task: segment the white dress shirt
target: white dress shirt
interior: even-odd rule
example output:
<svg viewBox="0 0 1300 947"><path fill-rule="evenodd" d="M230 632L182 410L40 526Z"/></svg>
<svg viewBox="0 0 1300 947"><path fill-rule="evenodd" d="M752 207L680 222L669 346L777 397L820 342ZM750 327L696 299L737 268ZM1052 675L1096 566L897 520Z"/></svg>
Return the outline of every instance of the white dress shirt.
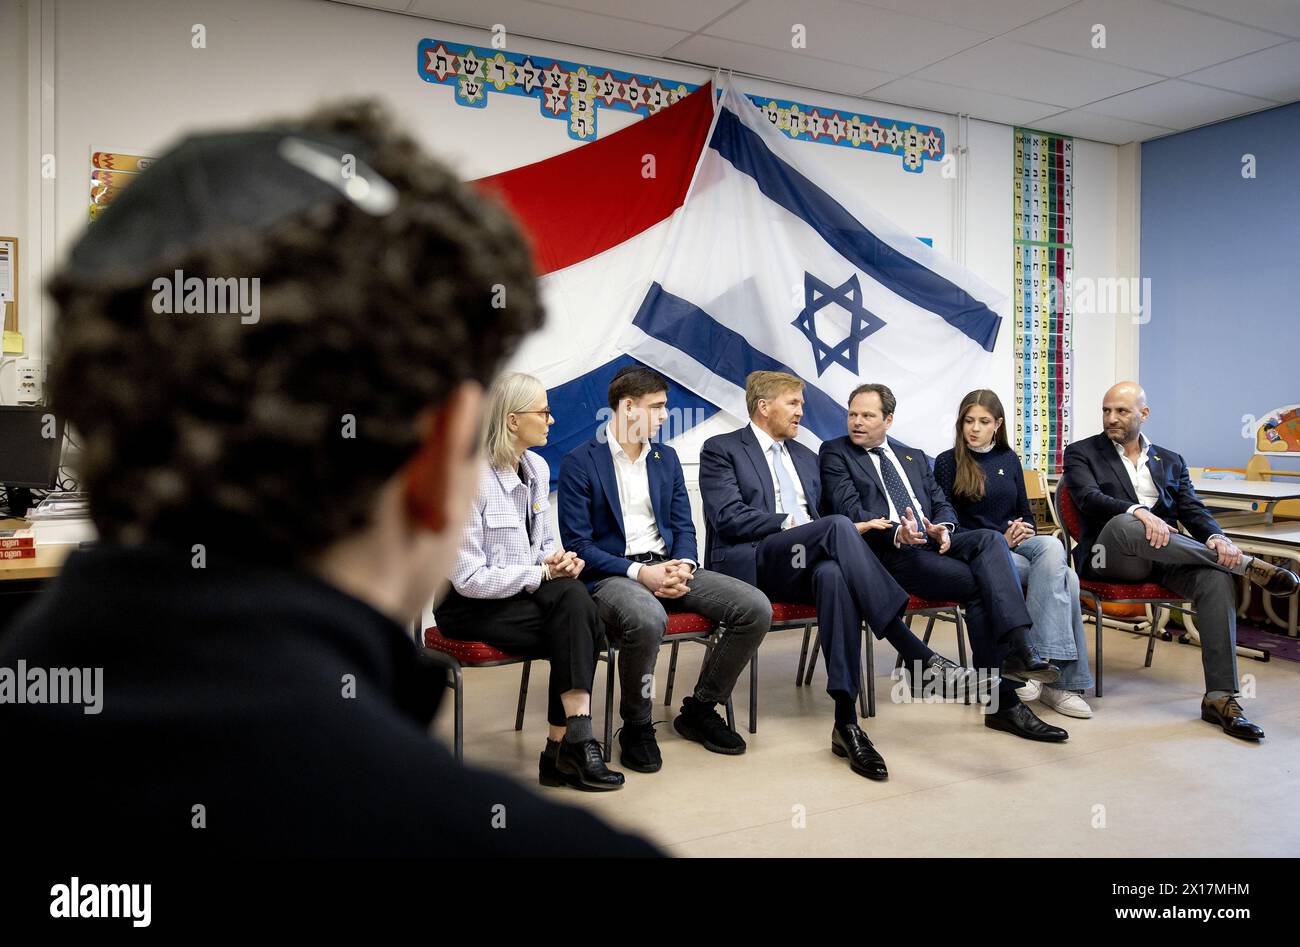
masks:
<svg viewBox="0 0 1300 947"><path fill-rule="evenodd" d="M666 556L667 548L656 522L648 480L647 459L651 452L649 444L643 444L637 460L632 460L618 442L611 427L607 425L606 437L613 459L626 542L624 555L628 557L650 553ZM633 580L638 578L642 563L632 563L626 575Z"/></svg>
<svg viewBox="0 0 1300 947"><path fill-rule="evenodd" d="M774 496L778 506L783 506L788 512L796 508L802 511L807 521L812 519L803 487L789 451L782 442L781 456L787 472L794 487L795 497L792 504L789 498L780 498L780 488L774 465L771 449L776 442L769 434L751 421L750 427L756 438L763 453L772 480ZM782 524L783 529L793 526L793 511Z"/></svg>
<svg viewBox="0 0 1300 947"><path fill-rule="evenodd" d="M1127 473L1139 502L1130 506L1127 512L1131 514L1141 506L1151 510L1159 498L1159 492L1153 480L1149 466L1150 443L1144 434L1139 434L1140 452L1136 464L1129 459L1122 444L1114 444Z"/></svg>
<svg viewBox="0 0 1300 947"><path fill-rule="evenodd" d="M1136 464L1127 457L1123 444L1114 444L1131 482L1139 502L1130 506L1126 512L1131 515L1139 508L1152 509L1159 499L1159 492L1152 477L1149 466L1150 443L1144 434L1139 433L1140 453ZM1227 539L1222 533L1215 533L1206 540L1207 545L1217 538Z"/></svg>
<svg viewBox="0 0 1300 947"><path fill-rule="evenodd" d="M521 457L522 479L515 469L499 470L486 463L481 464L478 490L473 507L464 524L450 583L460 595L483 600L505 598L521 592L535 592L543 580L542 560L557 548L548 523L550 470L544 459L532 451L525 451Z"/></svg>

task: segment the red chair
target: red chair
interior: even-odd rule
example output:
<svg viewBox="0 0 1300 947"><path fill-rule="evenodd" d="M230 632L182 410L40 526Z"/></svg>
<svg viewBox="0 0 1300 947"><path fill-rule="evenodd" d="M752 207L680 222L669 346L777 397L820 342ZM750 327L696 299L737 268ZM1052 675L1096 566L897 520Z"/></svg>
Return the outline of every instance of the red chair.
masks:
<svg viewBox="0 0 1300 947"><path fill-rule="evenodd" d="M959 603L927 600L910 595L904 614L910 628L914 617L924 617L928 619L923 640L928 645L936 619L943 618L953 621L956 627L960 664L965 667L967 663L964 616ZM861 711L864 717L875 717L874 650L870 632L864 624L863 629L866 667L865 680L860 676L859 701ZM814 639L812 654L802 684L810 686L819 650L819 639ZM902 659L900 655L895 667L902 667ZM805 631L805 645L809 635Z"/></svg>
<svg viewBox="0 0 1300 947"><path fill-rule="evenodd" d="M485 643L476 641L463 641L445 637L434 624L424 630L422 643L429 653L441 660L452 671L452 686L454 694L454 753L459 762L463 757L463 669L495 667L523 663L514 729L518 731L522 729L532 662L534 659L508 654ZM605 752L608 761L612 718L610 710L613 692L612 658L607 652L598 656L610 665L606 686Z"/></svg>
<svg viewBox="0 0 1300 947"><path fill-rule="evenodd" d="M1105 603L1128 604L1143 604L1151 607L1151 631L1144 666L1151 667L1161 608L1167 606L1189 610L1187 600L1166 587L1156 582L1127 583L1085 579L1076 564L1081 592L1086 593L1092 601L1096 631L1094 672L1096 697L1102 697L1103 645L1103 607ZM1068 554L1073 537L1082 536L1082 518L1062 478L1056 488L1056 506Z"/></svg>

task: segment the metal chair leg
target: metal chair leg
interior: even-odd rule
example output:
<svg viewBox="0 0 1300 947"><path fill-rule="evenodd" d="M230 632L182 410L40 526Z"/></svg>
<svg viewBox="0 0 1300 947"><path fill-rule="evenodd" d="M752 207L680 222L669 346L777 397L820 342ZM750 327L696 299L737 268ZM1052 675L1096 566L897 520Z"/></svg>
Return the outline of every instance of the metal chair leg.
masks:
<svg viewBox="0 0 1300 947"><path fill-rule="evenodd" d="M750 660L749 716L749 725L748 729L751 734L756 733L756 727L758 700L758 654L756 650Z"/></svg>
<svg viewBox="0 0 1300 947"><path fill-rule="evenodd" d="M726 714L727 724L730 729L735 730L734 699L730 696L729 696L726 703Z"/></svg>
<svg viewBox="0 0 1300 947"><path fill-rule="evenodd" d="M816 666L820 643L820 632L818 631L813 640L813 644L808 663L804 680L804 686L810 686L814 670Z"/></svg>
<svg viewBox="0 0 1300 947"><path fill-rule="evenodd" d="M935 615L929 615L927 618L927 622L924 634L922 640L924 644L928 646L936 619Z"/></svg>
<svg viewBox="0 0 1300 947"><path fill-rule="evenodd" d="M666 688L665 698L664 702L665 706L670 706L672 702L672 697L674 686L675 672L680 642L672 642L670 657L670 664Z"/></svg>
<svg viewBox="0 0 1300 947"><path fill-rule="evenodd" d="M610 762L612 757L612 729L614 694L616 658L616 651L611 644L607 651L607 673L604 718L604 759L606 763Z"/></svg>
<svg viewBox="0 0 1300 947"><path fill-rule="evenodd" d="M960 664L964 667L969 666L967 657L966 638L966 633L964 617L962 610L958 607L953 613L956 630Z"/></svg>
<svg viewBox="0 0 1300 947"><path fill-rule="evenodd" d="M1103 615L1101 599L1097 596L1093 595L1095 626L1095 673L1096 677L1095 686L1095 696L1100 698L1102 694L1103 662Z"/></svg>
<svg viewBox="0 0 1300 947"><path fill-rule="evenodd" d="M809 623L804 626L804 632L796 675L795 686L799 687L803 685L803 678L808 651L809 643L812 631L812 623Z"/></svg>
<svg viewBox="0 0 1300 947"><path fill-rule="evenodd" d="M866 648L867 700L867 716L872 717L876 716L875 675L874 648L875 641L868 631L865 643Z"/></svg>
<svg viewBox="0 0 1300 947"><path fill-rule="evenodd" d="M860 654L858 670L859 674L858 684L859 688L858 703L859 715L864 718L868 716L867 695L867 683L864 668L865 654ZM862 636L864 650L868 645L870 637L870 632L864 622L859 632Z"/></svg>
<svg viewBox="0 0 1300 947"><path fill-rule="evenodd" d="M454 752L457 762L463 762L463 676L461 667L458 662L452 665L454 697Z"/></svg>
<svg viewBox="0 0 1300 947"><path fill-rule="evenodd" d="M1162 612L1161 605L1152 604L1151 609L1151 625L1148 646L1145 659L1144 667L1150 668L1152 664L1153 654L1156 640L1157 630Z"/></svg>
<svg viewBox="0 0 1300 947"><path fill-rule="evenodd" d="M521 680L515 724L515 731L522 731L527 696L530 677L531 661L525 661L522 669Z"/></svg>

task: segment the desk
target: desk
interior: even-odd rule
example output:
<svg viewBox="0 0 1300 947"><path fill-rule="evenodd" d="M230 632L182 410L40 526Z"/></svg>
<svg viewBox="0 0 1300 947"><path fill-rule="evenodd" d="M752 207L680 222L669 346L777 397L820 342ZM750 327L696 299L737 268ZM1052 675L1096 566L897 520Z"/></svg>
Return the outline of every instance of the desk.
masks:
<svg viewBox="0 0 1300 947"><path fill-rule="evenodd" d="M1300 521L1287 521L1224 526L1225 534L1246 553L1289 559L1293 570L1300 568ZM1286 627L1288 634L1293 637L1300 635L1300 594L1289 598L1288 619L1284 622L1273 609L1273 597L1262 593L1264 610L1275 623ZM1239 614L1244 617L1253 592L1253 585L1248 581Z"/></svg>
<svg viewBox="0 0 1300 947"><path fill-rule="evenodd" d="M1300 499L1300 485L1274 481L1226 480L1203 478L1193 478L1191 482L1198 495L1209 505L1217 507L1263 513L1265 524L1273 524L1273 512L1278 503L1284 500Z"/></svg>
<svg viewBox="0 0 1300 947"><path fill-rule="evenodd" d="M0 582L19 582L27 580L42 580L51 578L57 575L64 560L72 551L78 548L78 543L68 544L48 545L36 547L36 556L30 558L8 559L0 560Z"/></svg>
<svg viewBox="0 0 1300 947"><path fill-rule="evenodd" d="M49 580L57 575L64 561L70 553L78 548L79 543L65 544L49 544L36 547L36 556L31 558L7 559L0 560L0 632L5 628L14 614L30 600ZM0 519L0 529L18 529L27 527L26 521L19 519Z"/></svg>

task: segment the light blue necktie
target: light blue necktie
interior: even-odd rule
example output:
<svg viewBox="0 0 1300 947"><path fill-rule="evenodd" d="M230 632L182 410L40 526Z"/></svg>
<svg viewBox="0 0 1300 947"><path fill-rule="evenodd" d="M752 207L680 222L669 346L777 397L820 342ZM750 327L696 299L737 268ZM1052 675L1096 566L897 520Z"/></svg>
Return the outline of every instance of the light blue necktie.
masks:
<svg viewBox="0 0 1300 947"><path fill-rule="evenodd" d="M783 449L781 443L774 443L770 449L773 459L773 466L776 476L779 492L777 512L793 514L793 526L799 526L810 521L809 517L801 509L798 504L795 488L782 457Z"/></svg>

